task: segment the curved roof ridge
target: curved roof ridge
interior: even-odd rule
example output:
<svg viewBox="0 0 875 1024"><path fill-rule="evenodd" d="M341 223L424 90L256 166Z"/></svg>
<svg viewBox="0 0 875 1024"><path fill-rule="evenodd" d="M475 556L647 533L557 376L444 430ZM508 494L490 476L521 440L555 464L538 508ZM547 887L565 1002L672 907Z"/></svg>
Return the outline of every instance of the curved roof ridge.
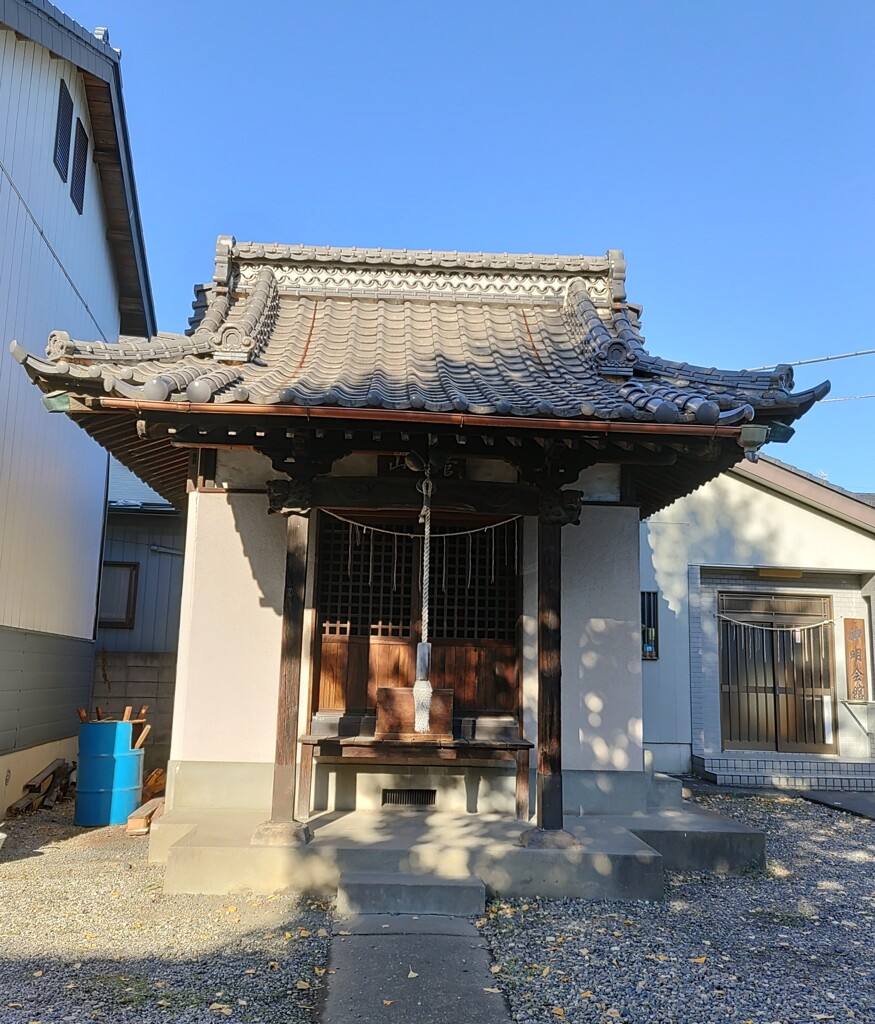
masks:
<svg viewBox="0 0 875 1024"><path fill-rule="evenodd" d="M572 273L613 270L621 280L625 274L625 261L621 250L609 250L603 255L474 252L435 250L297 245L274 243L238 242L230 236L219 236L219 246L228 245L227 255L240 260L278 260L307 263L319 262L405 265L468 269L548 270Z"/></svg>

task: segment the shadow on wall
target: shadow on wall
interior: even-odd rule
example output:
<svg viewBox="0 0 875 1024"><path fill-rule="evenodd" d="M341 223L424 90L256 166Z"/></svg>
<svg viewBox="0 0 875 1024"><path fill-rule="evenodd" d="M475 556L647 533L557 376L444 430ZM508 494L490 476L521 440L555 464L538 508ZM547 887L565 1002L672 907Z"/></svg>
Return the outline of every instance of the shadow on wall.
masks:
<svg viewBox="0 0 875 1024"><path fill-rule="evenodd" d="M681 618L688 613L688 568L689 564L746 567L779 563L788 553L782 552L780 522L757 514L756 490L749 485L739 486L739 481L718 478L648 521L646 534L658 589L673 614Z"/></svg>
<svg viewBox="0 0 875 1024"><path fill-rule="evenodd" d="M575 723L575 733L566 738L577 743L583 752L578 764L568 758L568 767L612 771L642 771L643 723L641 701L640 632L638 624L623 620L591 617L586 622L576 643L577 679L570 672L566 685L563 679L563 720ZM594 679L602 680L603 686L595 687L590 683Z"/></svg>

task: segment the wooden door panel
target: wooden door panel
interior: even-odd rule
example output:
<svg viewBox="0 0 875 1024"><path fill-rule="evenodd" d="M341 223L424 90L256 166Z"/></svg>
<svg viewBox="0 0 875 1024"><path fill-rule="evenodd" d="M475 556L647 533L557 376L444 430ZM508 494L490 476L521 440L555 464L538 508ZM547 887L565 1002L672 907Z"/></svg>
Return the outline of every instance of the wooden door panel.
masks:
<svg viewBox="0 0 875 1024"><path fill-rule="evenodd" d="M346 710L346 698L349 645L347 639L334 639L323 638L321 652L317 710Z"/></svg>

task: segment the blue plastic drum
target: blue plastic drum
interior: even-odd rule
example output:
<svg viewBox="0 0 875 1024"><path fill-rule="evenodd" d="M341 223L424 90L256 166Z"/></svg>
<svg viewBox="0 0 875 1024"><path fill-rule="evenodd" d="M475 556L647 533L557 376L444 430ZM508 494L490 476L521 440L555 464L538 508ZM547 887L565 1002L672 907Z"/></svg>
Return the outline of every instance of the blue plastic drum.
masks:
<svg viewBox="0 0 875 1024"><path fill-rule="evenodd" d="M144 751L131 749L132 737L132 726L130 722L92 722L80 724L75 813L75 824L86 826L101 826L125 823L128 817L140 804L142 788Z"/></svg>

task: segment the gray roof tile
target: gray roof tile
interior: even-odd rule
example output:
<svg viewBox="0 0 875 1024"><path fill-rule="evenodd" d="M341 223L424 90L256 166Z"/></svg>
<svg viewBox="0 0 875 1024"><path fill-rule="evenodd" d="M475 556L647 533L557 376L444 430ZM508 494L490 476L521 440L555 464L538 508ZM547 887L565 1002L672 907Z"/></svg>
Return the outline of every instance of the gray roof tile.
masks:
<svg viewBox="0 0 875 1024"><path fill-rule="evenodd" d="M639 308L625 303L625 261L617 250L600 257L521 255L242 244L224 236L218 240L214 283L197 289L189 334L159 334L149 340L122 338L117 345L72 341L63 331L51 334L45 360L15 351L33 378L54 390L65 382L71 390L157 401L265 405L366 407L513 416L646 420L661 422L743 422L762 410L792 420L828 389L792 394L792 371L787 365L770 371L722 371L650 356L638 328Z"/></svg>

